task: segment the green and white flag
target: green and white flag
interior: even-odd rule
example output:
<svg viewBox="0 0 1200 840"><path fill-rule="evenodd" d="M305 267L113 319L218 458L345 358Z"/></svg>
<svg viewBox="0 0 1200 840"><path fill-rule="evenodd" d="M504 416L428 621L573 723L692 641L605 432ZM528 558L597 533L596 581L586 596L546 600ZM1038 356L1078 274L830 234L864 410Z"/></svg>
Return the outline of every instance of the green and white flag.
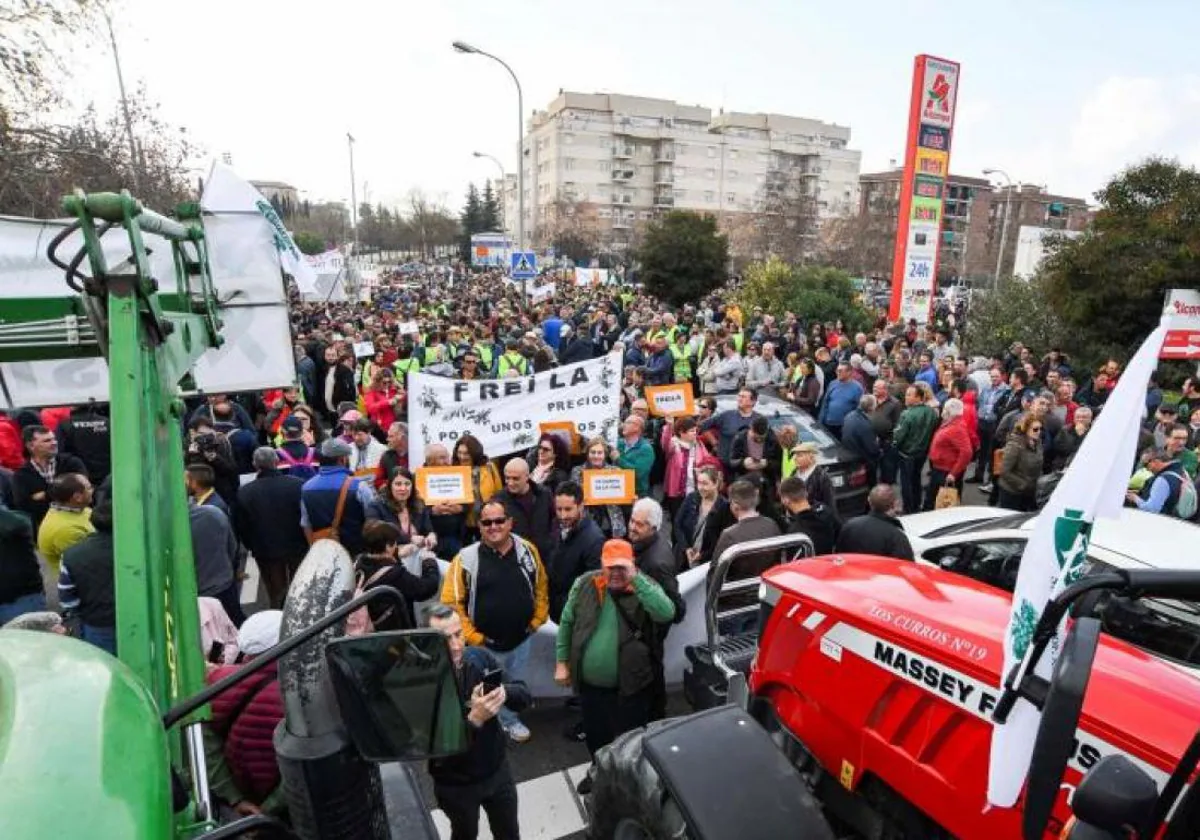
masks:
<svg viewBox="0 0 1200 840"><path fill-rule="evenodd" d="M1096 517L1115 517L1122 508L1127 484L1136 458L1139 429L1144 416L1146 385L1156 365L1167 329L1161 324L1145 341L1127 367L1047 504L1039 515L1023 555L1005 639L1004 677L1025 658L1034 629L1048 601L1080 576L1086 559L1091 528ZM1041 713L1026 700L1018 700L1005 724L995 724L992 736L987 798L991 806L1010 807L1016 802L1026 778ZM1036 673L1049 680L1066 632L1065 618L1036 668Z"/></svg>

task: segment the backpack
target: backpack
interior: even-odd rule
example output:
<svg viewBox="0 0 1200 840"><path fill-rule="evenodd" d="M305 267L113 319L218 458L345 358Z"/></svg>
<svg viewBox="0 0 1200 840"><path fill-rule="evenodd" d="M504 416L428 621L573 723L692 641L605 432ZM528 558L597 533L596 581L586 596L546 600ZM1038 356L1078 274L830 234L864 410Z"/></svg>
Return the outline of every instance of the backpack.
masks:
<svg viewBox="0 0 1200 840"><path fill-rule="evenodd" d="M298 459L291 455L286 449L280 448L276 450L280 462L285 465L288 474L306 480L318 474L314 447L309 447L303 460Z"/></svg>
<svg viewBox="0 0 1200 840"><path fill-rule="evenodd" d="M369 612L368 606L364 605L351 613L346 617L345 636L360 636L369 634L374 632L374 624ZM372 584L380 578L389 569L385 565L368 577L360 570L356 570L356 584L352 599L362 596ZM390 605L381 619L386 618L395 607Z"/></svg>
<svg viewBox="0 0 1200 840"><path fill-rule="evenodd" d="M1182 520L1191 521L1195 519L1200 501L1196 485L1185 475L1180 482L1179 494L1175 504L1174 515Z"/></svg>

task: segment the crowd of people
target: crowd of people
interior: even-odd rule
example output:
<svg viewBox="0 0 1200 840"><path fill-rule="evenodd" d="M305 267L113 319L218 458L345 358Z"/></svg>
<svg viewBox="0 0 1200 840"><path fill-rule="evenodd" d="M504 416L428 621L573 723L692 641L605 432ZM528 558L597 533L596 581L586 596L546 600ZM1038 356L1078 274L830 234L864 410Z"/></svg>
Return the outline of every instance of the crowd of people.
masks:
<svg viewBox="0 0 1200 840"><path fill-rule="evenodd" d="M393 586L406 597L407 608L371 607L369 624L378 631L428 624L448 637L470 725L482 732L466 755L431 762L437 797L458 838L474 837L482 807L497 837L516 837L516 790L504 758L504 744L532 737L522 718L531 637L548 620L558 625L554 679L578 697L582 719L577 735L593 753L621 733L666 715L664 641L687 610L676 577L738 544L784 533L805 533L818 553L859 552L914 559L898 515L929 509L976 482L995 506L1034 511L1075 455L1122 373L1117 360L1088 372L1054 349L1042 356L1019 343L993 358L970 358L958 350L962 308L943 310L935 326L878 321L863 331L806 319L805 313L745 309L727 292L672 310L630 286L576 287L561 280L553 298L534 305L495 272L461 279L453 289L394 276L374 291L370 304L296 302L292 316L297 384L261 393L213 394L191 400L181 436L198 591L212 621L205 652L227 669L232 649L252 656L278 637L278 619L291 577L316 539L336 539L353 556L360 587ZM0 623L49 609L62 613L71 632L115 654L114 550L109 418L99 405L0 414ZM547 432L527 452L489 452L471 435L425 448L423 464L470 468L472 504L424 503L409 461L407 377L418 370L467 380L518 377L614 353L624 362L618 440L587 439L576 449ZM1191 379L1177 399L1166 401L1155 381L1147 391L1143 454L1130 485L1129 504L1166 515L1194 517L1200 424L1200 380ZM262 769L271 738L229 738L239 723L217 715L214 790L240 814L275 807L279 772ZM783 400L828 430L866 468L870 490L863 510L843 510L817 445L755 410L763 397ZM632 505L585 504L583 470L614 466L634 471L637 499ZM696 415L668 418L651 415L644 388L684 382L693 386ZM281 718L282 708L272 670L232 707ZM260 571L267 609L246 620L241 595L248 556ZM483 675L502 668L504 684L485 689Z"/></svg>

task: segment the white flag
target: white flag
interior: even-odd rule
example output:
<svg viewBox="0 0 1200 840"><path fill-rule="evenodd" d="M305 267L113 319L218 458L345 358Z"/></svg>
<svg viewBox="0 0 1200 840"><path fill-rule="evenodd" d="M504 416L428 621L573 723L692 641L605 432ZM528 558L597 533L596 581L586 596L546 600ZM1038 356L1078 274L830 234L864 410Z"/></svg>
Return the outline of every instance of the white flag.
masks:
<svg viewBox="0 0 1200 840"><path fill-rule="evenodd" d="M1023 555L1005 637L1003 679L1024 659L1035 627L1048 600L1077 578L1085 561L1092 524L1097 516L1114 517L1120 512L1135 459L1140 426L1144 414L1146 385L1155 368L1167 329L1161 324L1145 341L1127 367L1057 487L1039 515ZM1025 780L1041 715L1040 711L1025 700L1018 700L1004 725L996 724L992 734L987 799L993 806L1010 807L1016 802ZM1065 634L1065 617L1034 673L1049 680Z"/></svg>
<svg viewBox="0 0 1200 840"><path fill-rule="evenodd" d="M261 214L271 229L272 236L283 270L293 277L301 293L316 293L316 275L296 245L275 209L261 193L224 163L214 161L201 198L201 206L204 211L233 213L254 212Z"/></svg>

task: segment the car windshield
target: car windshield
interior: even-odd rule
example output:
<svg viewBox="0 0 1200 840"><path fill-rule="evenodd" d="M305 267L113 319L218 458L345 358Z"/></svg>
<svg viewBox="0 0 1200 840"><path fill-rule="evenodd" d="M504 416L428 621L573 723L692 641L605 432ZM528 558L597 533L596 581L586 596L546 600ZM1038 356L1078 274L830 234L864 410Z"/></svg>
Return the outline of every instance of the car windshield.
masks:
<svg viewBox="0 0 1200 840"><path fill-rule="evenodd" d="M1020 513L997 518L974 519L958 522L935 529L921 536L924 538L929 538L961 534L967 534L995 530L1021 530L1037 513Z"/></svg>
<svg viewBox="0 0 1200 840"><path fill-rule="evenodd" d="M1094 613L1101 619L1103 630L1109 634L1163 658L1194 668L1200 667L1200 604L1190 601L1151 599L1138 599L1106 593L1095 606ZM1113 567L1092 559L1086 570L1085 574L1096 574L1116 571Z"/></svg>

